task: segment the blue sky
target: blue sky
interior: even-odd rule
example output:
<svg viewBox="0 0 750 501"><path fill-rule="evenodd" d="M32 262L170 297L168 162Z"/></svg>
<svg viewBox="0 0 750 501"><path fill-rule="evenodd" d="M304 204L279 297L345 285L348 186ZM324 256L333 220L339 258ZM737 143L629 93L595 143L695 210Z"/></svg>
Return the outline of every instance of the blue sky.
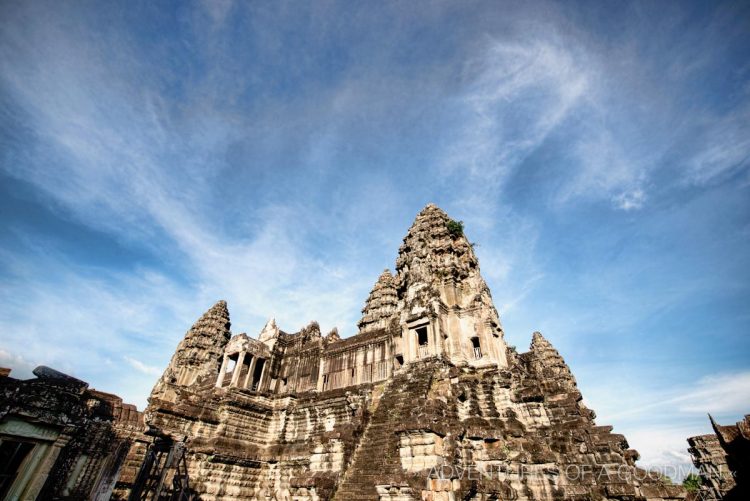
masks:
<svg viewBox="0 0 750 501"><path fill-rule="evenodd" d="M228 300L234 331L256 335L270 315L290 332L313 320L351 336L367 293L384 267L393 267L400 242L418 211L431 201L464 222L501 315L508 342L525 352L534 329L542 331L568 361L599 424L611 424L642 452L643 464L685 464L685 437L709 431L706 411L729 423L750 411L750 58L750 8L741 2L583 2L577 3L423 2L289 2L6 2L0 5L0 362L24 377L37 364L51 365L144 407L145 398L185 331L216 299Z"/></svg>

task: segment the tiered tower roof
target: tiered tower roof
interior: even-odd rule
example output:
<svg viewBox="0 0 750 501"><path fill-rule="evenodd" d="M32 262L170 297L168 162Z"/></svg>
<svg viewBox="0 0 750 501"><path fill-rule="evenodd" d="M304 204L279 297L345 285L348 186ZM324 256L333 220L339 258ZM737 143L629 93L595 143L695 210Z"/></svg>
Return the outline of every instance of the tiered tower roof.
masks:
<svg viewBox="0 0 750 501"><path fill-rule="evenodd" d="M379 277L368 297L362 312L363 316L357 325L362 333L373 328L385 327L388 319L393 315L396 310L398 300L394 277L387 268Z"/></svg>

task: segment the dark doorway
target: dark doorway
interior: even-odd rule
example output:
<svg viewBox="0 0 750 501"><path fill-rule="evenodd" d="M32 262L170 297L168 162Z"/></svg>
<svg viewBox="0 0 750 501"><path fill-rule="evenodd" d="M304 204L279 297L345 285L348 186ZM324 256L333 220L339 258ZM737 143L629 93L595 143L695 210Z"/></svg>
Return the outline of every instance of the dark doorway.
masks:
<svg viewBox="0 0 750 501"><path fill-rule="evenodd" d="M261 381L260 381L264 365L265 365L265 359L258 359L254 370L252 378L252 382L249 388L254 391L258 391Z"/></svg>
<svg viewBox="0 0 750 501"><path fill-rule="evenodd" d="M401 368L403 366L404 362L403 356L399 354L394 357L394 368L397 369Z"/></svg>
<svg viewBox="0 0 750 501"><path fill-rule="evenodd" d="M421 346L426 346L428 343L428 333L427 328L425 325L424 327L420 327L416 329L417 336L418 340L418 344Z"/></svg>
<svg viewBox="0 0 750 501"><path fill-rule="evenodd" d="M482 358L482 353L480 344L479 339L478 337L472 337L471 340L473 348L474 358L478 359Z"/></svg>

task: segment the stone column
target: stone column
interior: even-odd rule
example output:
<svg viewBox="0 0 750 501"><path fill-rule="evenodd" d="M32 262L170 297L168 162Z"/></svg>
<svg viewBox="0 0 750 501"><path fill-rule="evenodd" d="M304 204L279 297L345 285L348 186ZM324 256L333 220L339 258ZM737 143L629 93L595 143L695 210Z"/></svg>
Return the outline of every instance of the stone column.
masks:
<svg viewBox="0 0 750 501"><path fill-rule="evenodd" d="M249 366L248 371L243 381L239 381L239 386L243 388L249 388L249 382L251 382L253 369L257 358L254 354L247 353L247 356L250 356L251 358Z"/></svg>
<svg viewBox="0 0 750 501"><path fill-rule="evenodd" d="M216 384L216 388L221 388L225 377L226 369L229 359L229 355L225 354L222 362L218 378Z"/></svg>
<svg viewBox="0 0 750 501"><path fill-rule="evenodd" d="M322 356L319 361L319 366L318 377L317 386L316 384L317 391L323 391L323 378L325 374L325 360ZM263 373L265 373L266 369L266 364L264 364Z"/></svg>
<svg viewBox="0 0 750 501"><path fill-rule="evenodd" d="M431 356L437 354L436 330L435 328L434 321L430 321L427 327L428 329L428 352Z"/></svg>
<svg viewBox="0 0 750 501"><path fill-rule="evenodd" d="M234 370L230 384L230 386L237 386L240 375L242 369L244 364L244 360L246 352L245 351L241 351L238 356L238 358Z"/></svg>
<svg viewBox="0 0 750 501"><path fill-rule="evenodd" d="M263 362L263 366L259 378L257 386L258 391L261 391L264 378L265 374L266 374L269 363L269 360L261 359ZM323 377L319 373L319 379Z"/></svg>
<svg viewBox="0 0 750 501"><path fill-rule="evenodd" d="M387 338L384 347L384 356L385 354L384 362L386 366L386 378L390 378L392 375L395 361L394 361L392 352L391 347L392 342L390 338Z"/></svg>
<svg viewBox="0 0 750 501"><path fill-rule="evenodd" d="M497 363L499 359L499 344L491 331L489 326L485 322L480 338L480 344L483 356L488 358L493 362Z"/></svg>
<svg viewBox="0 0 750 501"><path fill-rule="evenodd" d="M419 339L418 332L416 328L410 329L409 334L410 332L411 360L414 361L419 360Z"/></svg>
<svg viewBox="0 0 750 501"><path fill-rule="evenodd" d="M60 453L68 443L72 437L65 430L57 439L54 443L50 445L46 444L42 445L33 457L22 473L22 475L32 475L27 484L24 482L23 492L16 494L20 497L11 494L7 499L16 499L31 500L36 499L49 475Z"/></svg>
<svg viewBox="0 0 750 501"><path fill-rule="evenodd" d="M440 330L440 323L438 318L435 318L430 324L430 329L432 333L433 345L431 352L435 355L440 355L442 352L442 336Z"/></svg>
<svg viewBox="0 0 750 501"><path fill-rule="evenodd" d="M252 389L253 378L257 362L258 357L255 355L253 355L252 361L251 361L247 376L243 387L245 388Z"/></svg>
<svg viewBox="0 0 750 501"><path fill-rule="evenodd" d="M365 365L367 362L367 347L366 344L364 350L361 349L357 350L357 367L354 373L355 377L354 380L354 384L359 384L364 382L365 374Z"/></svg>

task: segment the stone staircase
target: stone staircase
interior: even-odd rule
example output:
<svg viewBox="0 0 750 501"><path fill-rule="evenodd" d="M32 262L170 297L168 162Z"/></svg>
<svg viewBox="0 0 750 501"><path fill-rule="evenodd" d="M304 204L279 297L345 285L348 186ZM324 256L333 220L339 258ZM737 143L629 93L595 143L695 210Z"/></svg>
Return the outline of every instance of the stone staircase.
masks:
<svg viewBox="0 0 750 501"><path fill-rule="evenodd" d="M387 384L349 465L332 499L334 501L375 501L379 499L375 486L387 484L404 476L400 460L398 429L408 423L414 409L418 409L426 403L434 372L442 362L434 358L410 364L405 371L392 377L391 381Z"/></svg>

